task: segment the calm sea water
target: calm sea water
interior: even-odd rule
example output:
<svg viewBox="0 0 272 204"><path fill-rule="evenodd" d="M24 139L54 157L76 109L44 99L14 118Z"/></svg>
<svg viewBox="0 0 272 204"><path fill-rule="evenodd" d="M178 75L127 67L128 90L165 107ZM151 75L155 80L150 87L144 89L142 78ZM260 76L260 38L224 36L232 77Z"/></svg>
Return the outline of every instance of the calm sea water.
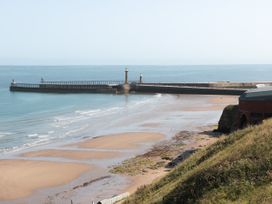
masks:
<svg viewBox="0 0 272 204"><path fill-rule="evenodd" d="M8 88L12 78L19 82L38 82L42 76L45 80L123 80L125 66L0 66L0 152L7 152L21 149L42 144L74 138L81 138L87 136L100 134L109 129L115 129L111 123L124 115L136 113L146 107L162 102L157 95L132 95L126 96L122 95L100 94L50 94L9 92ZM272 81L272 65L216 65L212 66L206 65L204 66L129 66L129 80L138 80L139 74L142 73L146 82L197 82L220 81Z"/></svg>

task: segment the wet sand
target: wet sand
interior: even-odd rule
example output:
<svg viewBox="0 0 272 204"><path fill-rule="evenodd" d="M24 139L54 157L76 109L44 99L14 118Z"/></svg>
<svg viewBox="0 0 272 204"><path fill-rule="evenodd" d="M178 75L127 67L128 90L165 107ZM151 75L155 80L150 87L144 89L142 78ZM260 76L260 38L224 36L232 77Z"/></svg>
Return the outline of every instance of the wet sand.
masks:
<svg viewBox="0 0 272 204"><path fill-rule="evenodd" d="M73 144L73 146L77 146L81 148L85 148L104 149L131 149L139 147L142 144L150 142L156 142L163 139L165 135L158 133L152 133L136 132L130 133L124 133L116 134L105 136L96 137L86 141L75 144Z"/></svg>
<svg viewBox="0 0 272 204"><path fill-rule="evenodd" d="M232 105L238 104L238 96L214 96L209 99L208 98L208 103L204 104L203 106L195 107L188 107L183 110L186 111L193 112L202 111L214 111L223 110L225 106L233 104Z"/></svg>
<svg viewBox="0 0 272 204"><path fill-rule="evenodd" d="M34 190L45 188L53 186L63 185L77 178L83 173L92 169L90 165L59 162L40 161L20 160L0 160L0 200L10 200L14 199L28 196L32 194Z"/></svg>
<svg viewBox="0 0 272 204"><path fill-rule="evenodd" d="M28 152L21 155L21 156L26 157L51 157L64 158L78 160L98 159L109 159L118 157L122 153L115 151L86 151L70 150L50 149L48 150L44 150Z"/></svg>

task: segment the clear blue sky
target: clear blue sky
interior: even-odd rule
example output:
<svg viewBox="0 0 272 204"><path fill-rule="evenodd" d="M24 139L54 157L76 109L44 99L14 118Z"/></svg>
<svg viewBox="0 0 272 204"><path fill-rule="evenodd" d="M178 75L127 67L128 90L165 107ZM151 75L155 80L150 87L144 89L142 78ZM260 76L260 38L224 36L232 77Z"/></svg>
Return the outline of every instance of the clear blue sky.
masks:
<svg viewBox="0 0 272 204"><path fill-rule="evenodd" d="M272 63L272 0L267 0L0 0L0 64L142 64L231 64L244 63L249 64Z"/></svg>

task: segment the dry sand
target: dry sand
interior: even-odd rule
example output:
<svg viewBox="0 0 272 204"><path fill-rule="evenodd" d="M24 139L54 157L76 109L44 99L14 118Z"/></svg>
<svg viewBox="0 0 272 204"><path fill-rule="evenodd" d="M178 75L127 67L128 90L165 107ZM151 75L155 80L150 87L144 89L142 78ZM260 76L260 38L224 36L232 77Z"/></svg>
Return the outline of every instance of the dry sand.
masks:
<svg viewBox="0 0 272 204"><path fill-rule="evenodd" d="M25 197L30 195L34 190L54 186L63 185L75 179L85 172L89 171L92 167L90 165L69 163L59 162L39 161L21 160L0 160L0 200L10 200Z"/></svg>
<svg viewBox="0 0 272 204"><path fill-rule="evenodd" d="M96 137L73 145L73 146L77 146L83 148L87 148L108 149L131 149L139 147L140 145L144 143L160 141L160 140L164 139L164 135L159 133L154 133L136 132L131 133L133 132L129 133L125 133L115 134L107 136Z"/></svg>
<svg viewBox="0 0 272 204"><path fill-rule="evenodd" d="M28 152L21 155L25 157L58 157L72 159L78 160L95 159L109 159L118 157L122 153L115 151L87 151L67 150L58 150L51 149L47 150L44 150Z"/></svg>
<svg viewBox="0 0 272 204"><path fill-rule="evenodd" d="M162 168L154 171L151 171L143 175L139 175L133 176L128 177L131 183L130 183L129 187L124 190L126 192L130 192L128 193L132 194L137 191L136 190L142 186L150 184L156 180L161 178L167 174L169 172L165 170L167 169Z"/></svg>

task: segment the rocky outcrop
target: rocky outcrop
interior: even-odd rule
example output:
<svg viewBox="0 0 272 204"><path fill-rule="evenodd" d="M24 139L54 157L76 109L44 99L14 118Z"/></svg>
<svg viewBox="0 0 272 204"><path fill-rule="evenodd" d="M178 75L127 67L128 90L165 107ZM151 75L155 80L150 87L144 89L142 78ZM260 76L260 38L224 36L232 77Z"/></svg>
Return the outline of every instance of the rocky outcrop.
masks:
<svg viewBox="0 0 272 204"><path fill-rule="evenodd" d="M218 124L218 131L224 133L229 133L234 131L238 129L239 129L239 106L237 105L227 105L229 106L225 107L222 114Z"/></svg>

